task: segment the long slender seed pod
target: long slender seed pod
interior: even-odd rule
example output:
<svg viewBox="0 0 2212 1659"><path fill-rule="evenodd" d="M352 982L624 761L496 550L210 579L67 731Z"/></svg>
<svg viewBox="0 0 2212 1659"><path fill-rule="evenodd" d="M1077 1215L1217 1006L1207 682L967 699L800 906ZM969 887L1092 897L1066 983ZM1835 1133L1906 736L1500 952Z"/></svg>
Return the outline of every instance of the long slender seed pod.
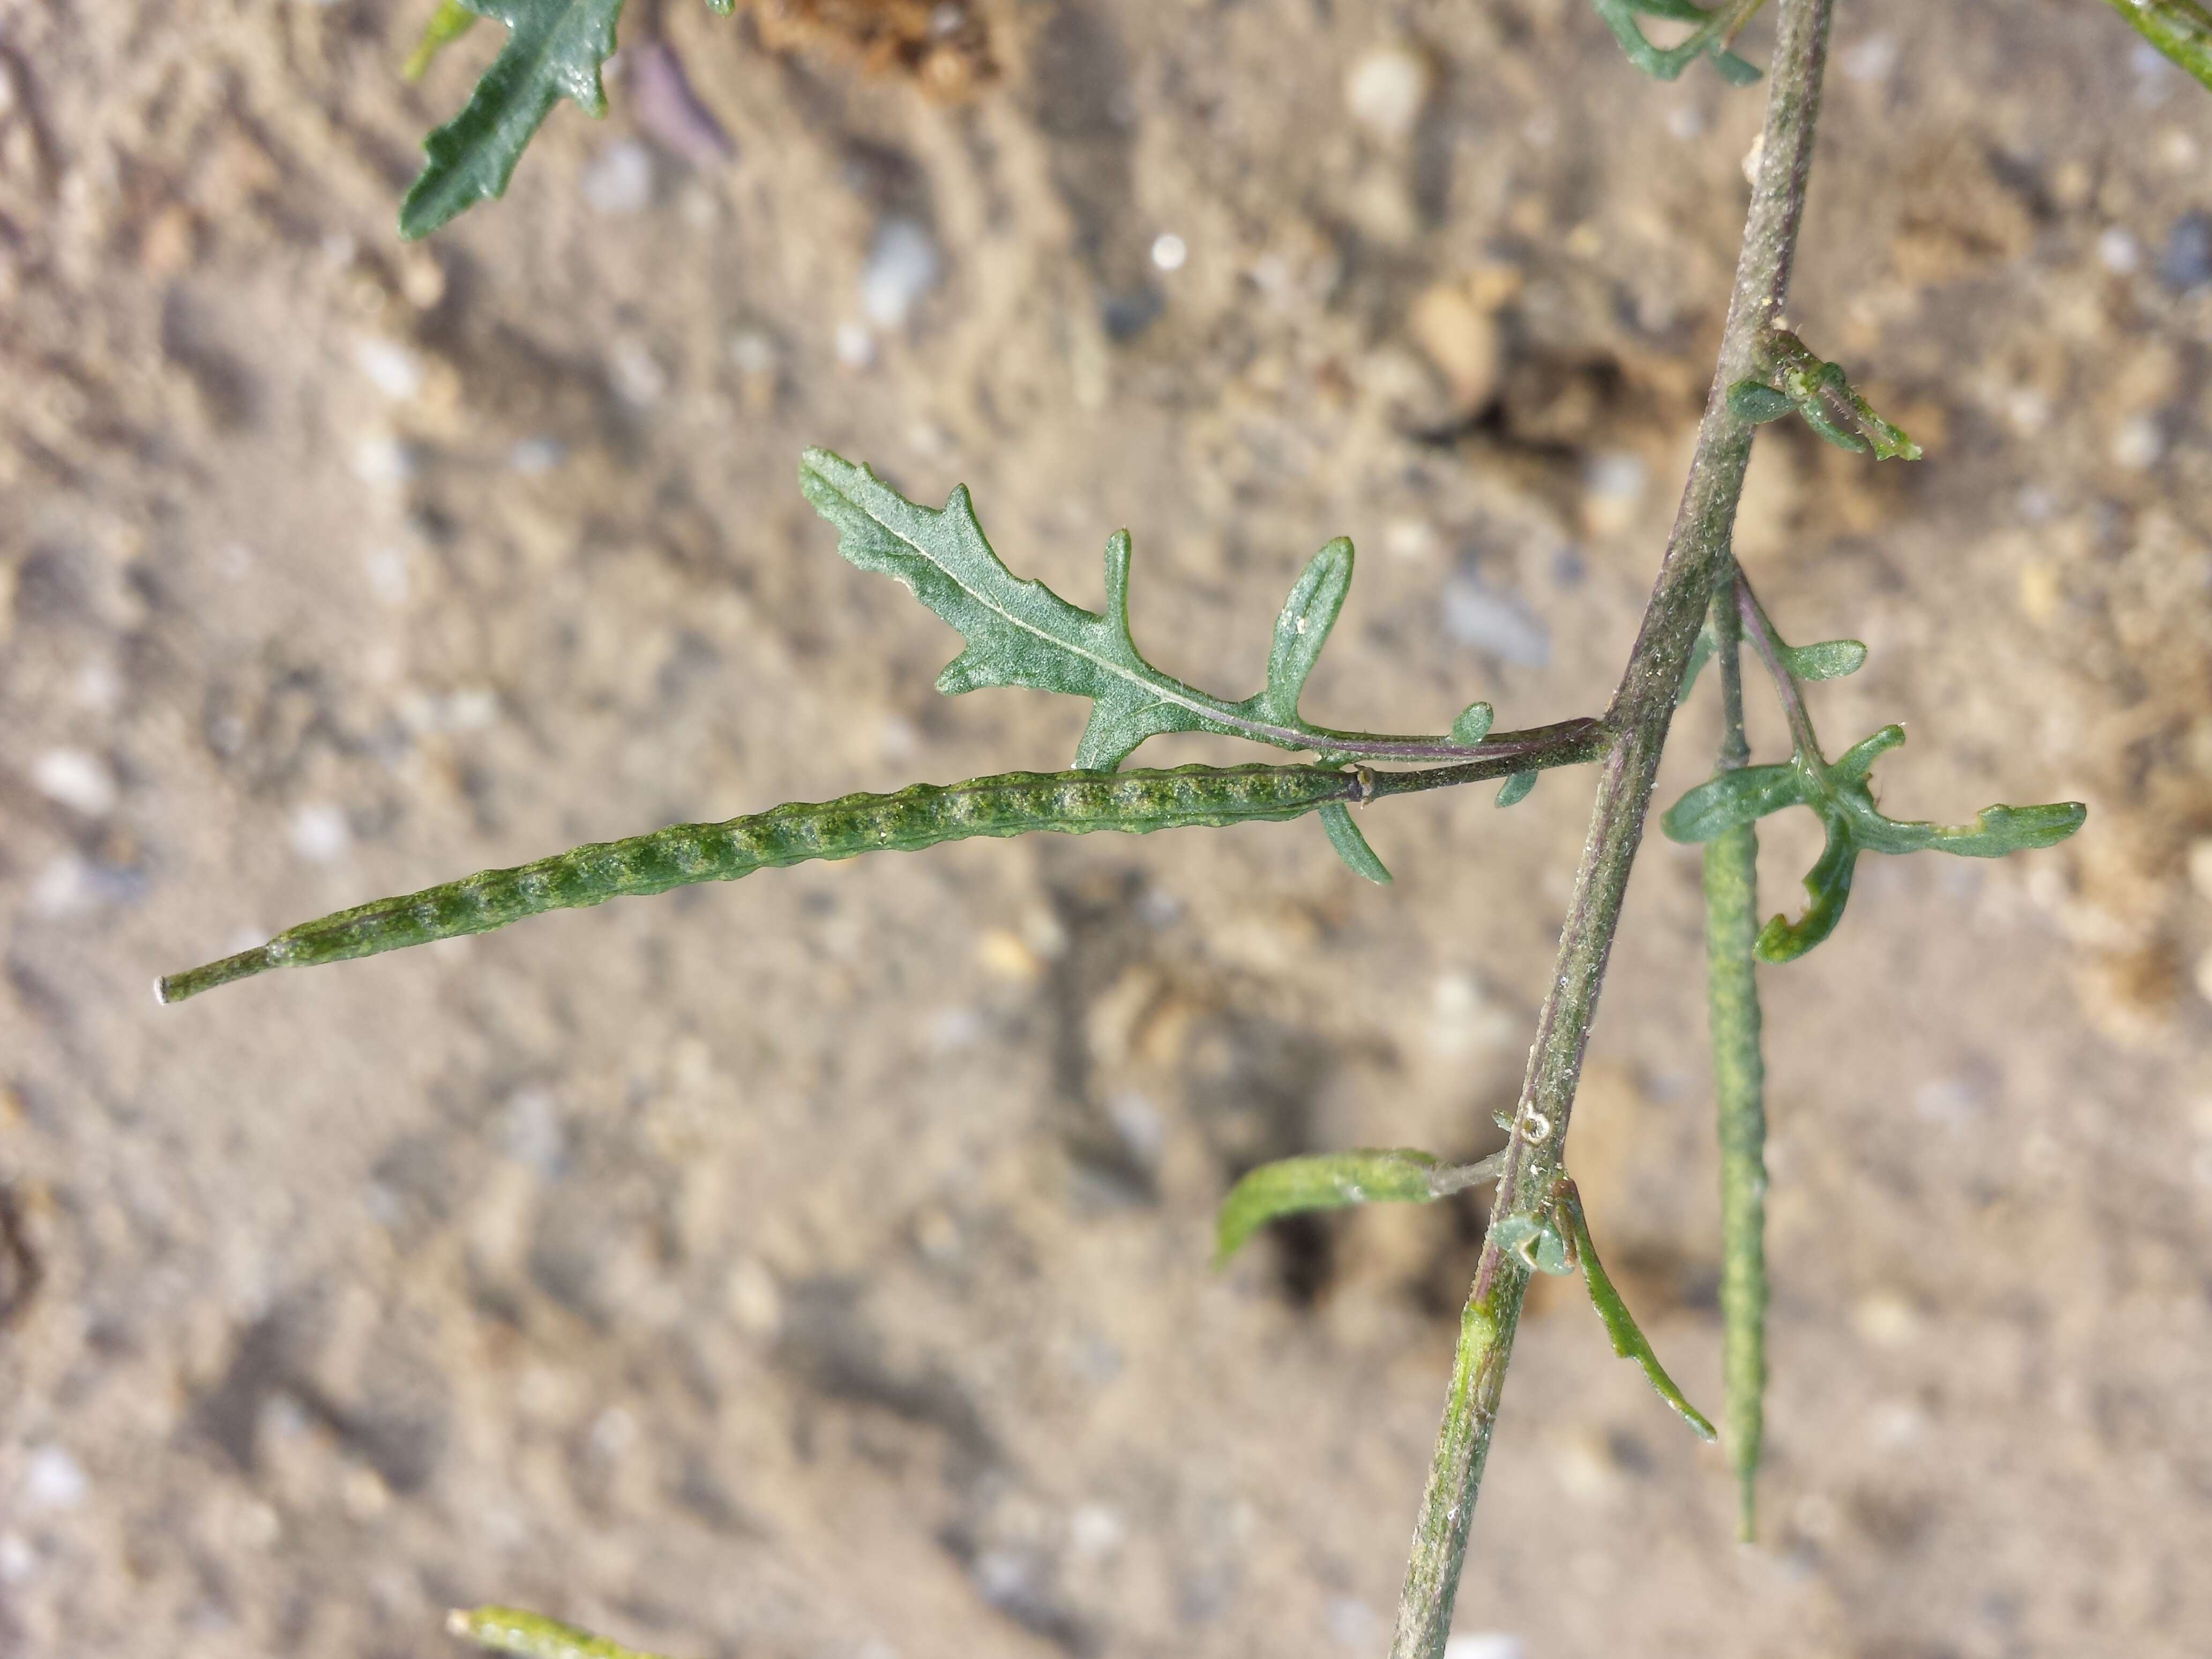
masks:
<svg viewBox="0 0 2212 1659"><path fill-rule="evenodd" d="M1110 830L1131 833L1293 818L1327 804L1368 799L1372 774L1316 766L1253 766L1117 772L1008 773L947 786L917 785L891 794L854 793L824 804L794 803L715 824L679 824L624 840L588 845L512 868L489 870L412 894L384 898L285 930L264 945L158 981L156 993L164 1004L279 967L318 965L493 929L545 911L594 905L616 897L655 894L690 883L736 879L760 869L882 851L914 851L960 838Z"/></svg>
<svg viewBox="0 0 2212 1659"><path fill-rule="evenodd" d="M1756 1478L1762 1455L1767 1288L1764 1234L1767 1182L1761 1020L1753 948L1758 932L1756 824L1747 820L1722 832L1705 848L1704 869L1708 961L1709 1020L1717 1101L1721 1177L1724 1394L1729 1455L1739 1482L1739 1536L1751 1542L1756 1529ZM1735 566L1731 559L1716 587L1711 616L1720 673L1723 720L1718 767L1724 774L1747 767L1749 751L1745 734Z"/></svg>

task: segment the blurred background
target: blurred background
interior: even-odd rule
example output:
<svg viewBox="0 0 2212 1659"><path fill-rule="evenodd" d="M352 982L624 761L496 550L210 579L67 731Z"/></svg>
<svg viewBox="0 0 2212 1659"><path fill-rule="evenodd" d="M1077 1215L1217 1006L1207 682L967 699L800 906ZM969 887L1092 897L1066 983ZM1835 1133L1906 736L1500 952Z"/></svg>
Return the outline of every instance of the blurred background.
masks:
<svg viewBox="0 0 2212 1659"><path fill-rule="evenodd" d="M1480 1154L1515 1092L1589 806L1589 775L1555 772L1509 814L1474 790L1389 804L1364 821L1396 884L1358 883L1313 825L961 846L699 888L155 1007L149 981L331 908L666 822L1067 760L1085 708L1036 692L933 693L956 639L896 585L850 569L794 487L799 448L829 444L932 502L963 481L1010 563L1095 606L1106 535L1132 530L1137 637L1168 670L1234 696L1260 684L1274 609L1324 538L1353 537L1360 575L1306 707L1334 725L1436 731L1475 696L1515 726L1599 711L1629 648L1688 458L1735 252L1761 92L1635 75L1583 0L865 0L631 6L603 124L558 107L501 201L410 247L392 229L423 131L459 107L501 32L478 28L410 88L397 75L430 0L185 0L163 8L0 0L0 1650L29 1656L440 1655L447 1606L517 1601L683 1656L1321 1656L1382 1651L1483 1218L1478 1200L1285 1226L1217 1275L1210 1212L1235 1175L1267 1157L1360 1144ZM1738 1548L1725 1464L1665 1413L1570 1287L1544 1284L1523 1327L1462 1595L1454 1659L2202 1653L2212 1589L2212 101L2093 0L1843 3L1792 321L1927 447L1925 463L1877 467L1782 425L1760 436L1739 547L1786 635L1865 639L1869 667L1814 696L1832 750L1898 719L1912 741L1881 767L1887 811L1957 820L1990 801L2087 800L2075 841L2005 863L1868 859L1840 934L1804 963L1768 971L1775 1291L1764 1540ZM1607 1260L1692 1397L1717 1406L1717 1258L1696 854L1654 838L1638 869L1570 1149ZM1794 908L1815 830L1770 820L1763 898ZM1706 773L1717 722L1704 696L1679 721L1662 799ZM1185 740L1152 763L1254 755Z"/></svg>

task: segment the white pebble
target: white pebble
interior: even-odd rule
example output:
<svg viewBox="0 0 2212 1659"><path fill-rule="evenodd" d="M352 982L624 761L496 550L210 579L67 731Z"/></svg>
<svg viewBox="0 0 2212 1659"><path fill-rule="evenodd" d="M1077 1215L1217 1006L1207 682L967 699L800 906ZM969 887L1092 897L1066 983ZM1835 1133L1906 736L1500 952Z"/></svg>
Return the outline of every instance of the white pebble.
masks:
<svg viewBox="0 0 2212 1659"><path fill-rule="evenodd" d="M2100 259L2107 270L2116 275L2131 275L2140 268L2142 256L2141 244L2132 233L2122 227L2107 228L2099 237L2097 249Z"/></svg>
<svg viewBox="0 0 2212 1659"><path fill-rule="evenodd" d="M66 920L87 914L100 907L103 895L98 872L81 855L71 851L57 855L42 868L32 884L28 902L32 914L48 920Z"/></svg>
<svg viewBox="0 0 2212 1659"><path fill-rule="evenodd" d="M1846 77L1856 82L1875 84L1888 81L1899 59L1899 47L1894 36L1879 33L1852 46L1839 54L1838 64Z"/></svg>
<svg viewBox="0 0 2212 1659"><path fill-rule="evenodd" d="M2191 882L2199 897L2208 903L2212 903L2212 836L2203 836L2194 842L2188 853L2187 869Z"/></svg>
<svg viewBox="0 0 2212 1659"><path fill-rule="evenodd" d="M109 766L97 756L83 750L67 748L49 750L39 757L33 768L33 781L40 792L49 798L88 817L102 817L115 806L118 786Z"/></svg>
<svg viewBox="0 0 2212 1659"><path fill-rule="evenodd" d="M1326 1621L1332 1638L1340 1646L1356 1649L1371 1648L1381 1621L1375 1610L1357 1598L1340 1596L1332 1598L1326 1607Z"/></svg>
<svg viewBox="0 0 2212 1659"><path fill-rule="evenodd" d="M887 216L878 223L860 277L862 310L873 325L885 330L896 329L904 324L915 305L938 279L940 262L936 244L925 227L904 216Z"/></svg>
<svg viewBox="0 0 2212 1659"><path fill-rule="evenodd" d="M311 862L325 863L343 856L351 844L351 832L344 815L338 807L326 803L307 803L297 808L289 827L290 843L298 856Z"/></svg>
<svg viewBox="0 0 2212 1659"><path fill-rule="evenodd" d="M391 433L374 432L363 436L356 444L353 457L353 468L357 477L366 483L390 486L404 483L414 476L416 463L410 448Z"/></svg>
<svg viewBox="0 0 2212 1659"><path fill-rule="evenodd" d="M2165 439L2156 418L2148 415L2136 415L2124 422L2113 439L2110 453L2114 464L2130 471L2147 471L2159 461L2165 451Z"/></svg>
<svg viewBox="0 0 2212 1659"><path fill-rule="evenodd" d="M611 143L583 171L580 182L586 204L598 212L617 216L635 214L651 205L654 185L654 164L647 145L633 138Z"/></svg>
<svg viewBox="0 0 2212 1659"><path fill-rule="evenodd" d="M877 354L874 336L865 325L856 322L847 322L838 325L835 332L834 349L840 364L848 369L862 370L873 365Z"/></svg>
<svg viewBox="0 0 2212 1659"><path fill-rule="evenodd" d="M1414 47L1401 43L1375 48L1364 54L1348 73L1345 85L1346 104L1355 118L1381 137L1401 141L1413 131L1434 90L1434 69L1427 56Z"/></svg>
<svg viewBox="0 0 2212 1659"><path fill-rule="evenodd" d="M365 568L369 587L380 602L394 608L406 603L410 590L408 556L404 549L387 547L373 550L365 556Z"/></svg>
<svg viewBox="0 0 2212 1659"><path fill-rule="evenodd" d="M775 342L770 335L758 329L745 329L734 331L730 337L729 349L732 364L742 373L750 375L765 375L775 372L779 365L779 356Z"/></svg>
<svg viewBox="0 0 2212 1659"><path fill-rule="evenodd" d="M0 1534L0 1583L21 1583L30 1577L37 1565L37 1556L30 1543L18 1533Z"/></svg>
<svg viewBox="0 0 2212 1659"><path fill-rule="evenodd" d="M1443 1659L1522 1659L1524 1647L1519 1637L1505 1632L1489 1632L1455 1635L1448 1640L1443 1651Z"/></svg>
<svg viewBox="0 0 2212 1659"><path fill-rule="evenodd" d="M642 343L631 337L615 341L609 352L610 380L618 395L633 406L645 409L656 404L666 392L671 380L667 371Z"/></svg>
<svg viewBox="0 0 2212 1659"><path fill-rule="evenodd" d="M354 343L355 365L381 394L396 402L405 402L416 397L423 386L424 370L420 355L404 345L375 336L362 336Z"/></svg>
<svg viewBox="0 0 2212 1659"><path fill-rule="evenodd" d="M49 1444L33 1449L27 1461L24 1477L24 1496L29 1506L37 1509L73 1509L85 1500L90 1484L82 1468L70 1453L60 1446Z"/></svg>
<svg viewBox="0 0 2212 1659"><path fill-rule="evenodd" d="M1181 270L1187 262L1188 252L1187 244L1182 237L1172 233L1163 233L1154 240L1151 250L1151 258L1155 267L1165 273Z"/></svg>
<svg viewBox="0 0 2212 1659"><path fill-rule="evenodd" d="M546 437L532 437L518 441L509 451L508 464L512 471L526 477L542 476L557 468L565 459L565 448L558 441Z"/></svg>

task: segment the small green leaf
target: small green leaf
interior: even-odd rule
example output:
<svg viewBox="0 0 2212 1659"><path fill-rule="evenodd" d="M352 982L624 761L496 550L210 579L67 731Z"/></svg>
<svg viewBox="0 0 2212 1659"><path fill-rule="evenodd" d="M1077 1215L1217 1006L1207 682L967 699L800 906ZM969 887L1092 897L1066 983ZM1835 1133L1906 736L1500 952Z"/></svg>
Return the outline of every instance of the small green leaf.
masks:
<svg viewBox="0 0 2212 1659"><path fill-rule="evenodd" d="M1748 823L1802 800L1802 781L1792 764L1783 763L1726 770L1688 791L1662 818L1662 828L1669 839L1686 843L1706 843L1737 824Z"/></svg>
<svg viewBox="0 0 2212 1659"><path fill-rule="evenodd" d="M1826 441L1852 453L1872 451L1877 459L1919 460L1923 452L1906 434L1877 413L1850 383L1842 365L1823 360L1794 334L1784 329L1767 330L1760 342L1760 375L1733 383L1729 391L1729 407L1741 418L1758 423L1773 420L1792 409Z"/></svg>
<svg viewBox="0 0 2212 1659"><path fill-rule="evenodd" d="M1515 1255L1528 1269L1558 1277L1571 1272L1576 1265L1569 1242L1553 1218L1518 1214L1498 1218L1492 1224L1490 1236L1502 1251Z"/></svg>
<svg viewBox="0 0 2212 1659"><path fill-rule="evenodd" d="M1495 710L1487 702L1475 702L1468 705L1455 719L1450 729L1450 738L1454 743L1471 747L1481 743L1494 722Z"/></svg>
<svg viewBox="0 0 2212 1659"><path fill-rule="evenodd" d="M1278 618L1271 647L1266 689L1258 699L1267 718L1280 725L1297 725L1301 693L1344 604L1353 573L1354 550L1351 540L1340 537L1328 543L1311 560L1291 591Z"/></svg>
<svg viewBox="0 0 2212 1659"><path fill-rule="evenodd" d="M1604 1270L1592 1241L1581 1201L1572 1182L1567 1182L1560 1206L1569 1227L1592 1301L1607 1329L1617 1356L1635 1359L1656 1392L1674 1409L1702 1439L1711 1443L1718 1438L1713 1425L1688 1401L1667 1372Z"/></svg>
<svg viewBox="0 0 2212 1659"><path fill-rule="evenodd" d="M1633 65L1643 72L1662 81L1674 81L1701 55L1710 55L1723 78L1737 86L1759 78L1759 70L1726 49L1723 37L1741 25L1757 3L1748 9L1721 3L1708 10L1684 0L1594 0L1595 7ZM1635 21L1638 14L1699 26L1673 48L1653 47Z"/></svg>
<svg viewBox="0 0 2212 1659"><path fill-rule="evenodd" d="M1711 52L1711 60L1723 80L1732 86L1747 86L1762 79L1762 71L1756 66L1732 52L1717 47Z"/></svg>
<svg viewBox="0 0 2212 1659"><path fill-rule="evenodd" d="M1510 775L1501 787L1495 801L1496 807L1502 809L1515 805L1528 796L1536 785L1539 774L1534 770Z"/></svg>
<svg viewBox="0 0 2212 1659"><path fill-rule="evenodd" d="M612 52L623 0L461 0L470 12L508 25L508 40L459 116L433 131L425 142L426 163L402 203L400 235L410 240L428 234L475 203L501 197L525 148L560 98L568 97L596 118L605 112L600 67Z"/></svg>
<svg viewBox="0 0 2212 1659"><path fill-rule="evenodd" d="M1343 804L1334 802L1321 808L1319 817L1332 844L1346 865L1356 874L1379 884L1389 884L1393 880L1389 872L1375 854Z"/></svg>
<svg viewBox="0 0 2212 1659"><path fill-rule="evenodd" d="M1218 1212L1216 1262L1226 1262L1264 1224L1287 1214L1373 1202L1428 1202L1495 1176L1500 1159L1494 1158L1470 1166L1443 1166L1429 1153L1409 1149L1360 1149L1345 1152L1294 1158L1261 1165L1243 1176L1224 1198Z"/></svg>
<svg viewBox="0 0 2212 1659"><path fill-rule="evenodd" d="M1755 425L1768 423L1790 414L1794 406L1789 398L1780 392L1753 380L1742 380L1731 385L1728 392L1729 407L1737 416Z"/></svg>
<svg viewBox="0 0 2212 1659"><path fill-rule="evenodd" d="M459 0L442 0L399 72L403 79L410 82L419 81L444 47L468 32L478 20L477 15L459 3Z"/></svg>
<svg viewBox="0 0 2212 1659"><path fill-rule="evenodd" d="M1821 681L1845 677L1857 671L1865 662L1869 652L1864 643L1853 640L1837 640L1786 648L1780 653L1785 666L1795 678L1803 681Z"/></svg>
<svg viewBox="0 0 2212 1659"><path fill-rule="evenodd" d="M527 1659L657 1659L653 1656L536 1613L506 1607L489 1606L450 1613L447 1620L448 1632L486 1650Z"/></svg>

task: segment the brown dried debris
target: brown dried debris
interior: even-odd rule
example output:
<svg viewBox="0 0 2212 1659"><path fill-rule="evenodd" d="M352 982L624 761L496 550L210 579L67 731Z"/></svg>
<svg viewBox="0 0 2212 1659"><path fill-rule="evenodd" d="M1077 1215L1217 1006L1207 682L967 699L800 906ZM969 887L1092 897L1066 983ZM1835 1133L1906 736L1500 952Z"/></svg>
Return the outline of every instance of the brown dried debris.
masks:
<svg viewBox="0 0 2212 1659"><path fill-rule="evenodd" d="M950 102L963 99L996 78L1000 69L992 54L989 27L972 0L752 0L751 9L763 44L775 51L821 52L860 64L867 73L909 77L930 95Z"/></svg>

